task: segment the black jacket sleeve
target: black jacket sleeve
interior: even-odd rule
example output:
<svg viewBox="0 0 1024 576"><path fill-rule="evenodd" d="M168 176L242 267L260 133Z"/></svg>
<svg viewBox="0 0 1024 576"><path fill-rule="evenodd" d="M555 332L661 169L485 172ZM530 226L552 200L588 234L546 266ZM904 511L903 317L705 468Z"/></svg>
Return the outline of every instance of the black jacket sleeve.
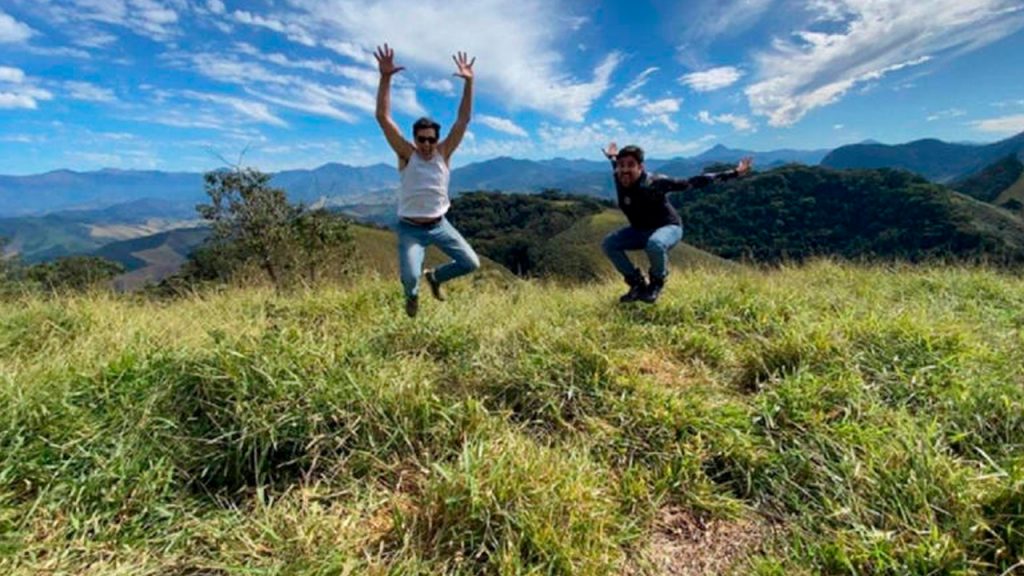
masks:
<svg viewBox="0 0 1024 576"><path fill-rule="evenodd" d="M677 179L659 176L652 180L652 187L661 192L676 192L705 187L713 183L737 178L738 174L736 170L728 170L723 172L703 174L687 179Z"/></svg>

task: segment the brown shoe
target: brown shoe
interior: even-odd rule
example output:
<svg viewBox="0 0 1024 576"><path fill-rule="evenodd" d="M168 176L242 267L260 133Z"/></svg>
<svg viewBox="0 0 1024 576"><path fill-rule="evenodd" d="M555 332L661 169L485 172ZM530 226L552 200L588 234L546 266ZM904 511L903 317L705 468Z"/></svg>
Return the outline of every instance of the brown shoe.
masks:
<svg viewBox="0 0 1024 576"><path fill-rule="evenodd" d="M412 318L416 316L418 312L418 296L407 296L405 303L405 310L408 317Z"/></svg>
<svg viewBox="0 0 1024 576"><path fill-rule="evenodd" d="M430 288L432 294L434 298L440 301L444 301L445 297L441 290L441 283L436 278L435 272L432 268L425 272L425 277Z"/></svg>

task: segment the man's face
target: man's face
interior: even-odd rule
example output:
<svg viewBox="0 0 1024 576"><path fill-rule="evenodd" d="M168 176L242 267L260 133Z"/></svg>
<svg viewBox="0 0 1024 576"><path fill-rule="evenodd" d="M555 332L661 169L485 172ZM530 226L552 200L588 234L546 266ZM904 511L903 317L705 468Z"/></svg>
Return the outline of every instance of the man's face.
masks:
<svg viewBox="0 0 1024 576"><path fill-rule="evenodd" d="M616 161L615 173L619 183L625 186L630 186L639 180L643 171L643 164L639 162L634 158L630 156L623 156Z"/></svg>
<svg viewBox="0 0 1024 576"><path fill-rule="evenodd" d="M433 155L438 139L437 131L432 128L423 128L416 131L414 136L417 153L424 159L429 159Z"/></svg>

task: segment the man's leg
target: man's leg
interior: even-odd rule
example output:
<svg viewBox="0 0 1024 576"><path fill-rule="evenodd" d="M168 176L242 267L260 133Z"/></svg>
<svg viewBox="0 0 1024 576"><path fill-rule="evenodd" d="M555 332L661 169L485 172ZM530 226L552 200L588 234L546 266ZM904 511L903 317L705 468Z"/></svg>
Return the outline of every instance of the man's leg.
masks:
<svg viewBox="0 0 1024 576"><path fill-rule="evenodd" d="M434 296L440 300L444 299L440 289L441 284L448 281L470 273L481 267L479 258L473 249L465 239L450 223L447 218L443 218L440 223L429 230L431 242L437 245L439 249L453 260L427 273L427 278Z"/></svg>
<svg viewBox="0 0 1024 576"><path fill-rule="evenodd" d="M415 316L418 311L418 296L419 278L425 255L425 243L422 238L423 232L419 229L400 221L398 227L398 251L400 275L406 300L406 312L410 317Z"/></svg>
<svg viewBox="0 0 1024 576"><path fill-rule="evenodd" d="M602 243L602 249L617 270L623 277L626 283L630 286L630 290L620 298L620 302L631 302L636 300L642 295L646 288L646 282L641 271L635 266L626 254L625 250L640 250L646 246L648 234L632 227L628 226L607 235Z"/></svg>
<svg viewBox="0 0 1024 576"><path fill-rule="evenodd" d="M668 252L681 241L683 232L680 225L668 225L657 229L648 239L645 247L650 263L650 284L647 291L640 298L645 302L652 303L657 300L668 274Z"/></svg>

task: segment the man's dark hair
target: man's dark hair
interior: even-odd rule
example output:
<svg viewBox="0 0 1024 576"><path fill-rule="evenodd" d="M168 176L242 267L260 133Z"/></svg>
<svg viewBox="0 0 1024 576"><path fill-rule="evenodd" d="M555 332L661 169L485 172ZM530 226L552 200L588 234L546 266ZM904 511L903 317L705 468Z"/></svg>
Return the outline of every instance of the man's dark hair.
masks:
<svg viewBox="0 0 1024 576"><path fill-rule="evenodd" d="M413 136L420 130L427 129L434 129L436 137L440 138L440 124L433 120L427 117L421 117L413 123Z"/></svg>
<svg viewBox="0 0 1024 576"><path fill-rule="evenodd" d="M642 164L644 163L644 150L638 146L632 145L628 145L619 150L615 158L619 160L625 157L631 157L635 159L637 163Z"/></svg>

